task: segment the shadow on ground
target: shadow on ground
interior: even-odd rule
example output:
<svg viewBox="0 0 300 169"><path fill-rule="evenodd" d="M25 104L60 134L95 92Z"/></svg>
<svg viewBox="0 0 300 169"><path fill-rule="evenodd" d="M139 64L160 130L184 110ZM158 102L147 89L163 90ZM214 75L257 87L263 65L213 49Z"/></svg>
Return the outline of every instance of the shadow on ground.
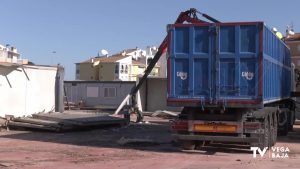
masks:
<svg viewBox="0 0 300 169"><path fill-rule="evenodd" d="M279 136L278 138L278 142L289 143L300 143L300 125L294 125L293 131L289 132L287 136Z"/></svg>

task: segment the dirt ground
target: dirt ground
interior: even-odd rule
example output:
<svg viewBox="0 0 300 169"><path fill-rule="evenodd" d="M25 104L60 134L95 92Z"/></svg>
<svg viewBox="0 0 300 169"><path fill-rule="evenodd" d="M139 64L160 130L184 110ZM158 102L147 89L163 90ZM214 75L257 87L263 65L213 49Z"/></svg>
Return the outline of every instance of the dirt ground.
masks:
<svg viewBox="0 0 300 169"><path fill-rule="evenodd" d="M110 169L118 168L131 169L135 168L150 169L196 169L203 168L207 169L216 168L226 168L231 169L240 168L247 169L286 168L293 169L300 168L300 126L295 126L294 132L290 133L287 137L280 137L278 142L275 146L280 147L284 146L289 148L288 157L283 159L279 158L274 159L267 157L263 157L253 158L249 146L214 144L203 147L193 151L183 151L172 141L169 123L169 120L157 118L148 118L145 119L150 122L147 124L133 124L129 126L119 127L109 127L79 131L67 132L62 133L35 131L21 131L13 130L0 132L0 168L15 168L30 169L41 168L46 169L50 168L77 169L85 168ZM125 144L123 141L127 139L140 139L153 140L155 143L139 143Z"/></svg>

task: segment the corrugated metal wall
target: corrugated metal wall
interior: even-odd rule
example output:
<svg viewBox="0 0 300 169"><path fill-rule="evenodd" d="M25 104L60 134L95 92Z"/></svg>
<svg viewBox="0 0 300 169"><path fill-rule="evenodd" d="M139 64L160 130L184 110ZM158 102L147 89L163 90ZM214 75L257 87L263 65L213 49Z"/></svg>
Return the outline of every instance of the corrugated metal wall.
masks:
<svg viewBox="0 0 300 169"><path fill-rule="evenodd" d="M261 22L247 22L243 23L198 24L178 24L169 26L169 36L171 37L169 43L169 66L170 70L168 78L170 86L168 100L171 102L176 102L182 105L186 102L192 102L196 105L211 104L221 104L226 105L231 102L233 107L243 107L247 104L260 106L264 103L272 102L278 100L289 97L291 84L291 68L289 51L283 42L279 39Z"/></svg>
<svg viewBox="0 0 300 169"><path fill-rule="evenodd" d="M135 86L135 82L117 81L107 81L103 82L99 81L65 81L64 83L67 97L69 102L73 102L77 105L81 99L83 101L85 106L88 107L97 107L101 108L102 107L117 108L119 105L123 100L130 92L133 86Z"/></svg>
<svg viewBox="0 0 300 169"><path fill-rule="evenodd" d="M285 98L290 97L291 87L291 57L289 49L286 46L281 40L277 38L275 34L271 32L271 30L264 26L263 37L263 87L264 85L263 92L264 102L270 102L278 100Z"/></svg>

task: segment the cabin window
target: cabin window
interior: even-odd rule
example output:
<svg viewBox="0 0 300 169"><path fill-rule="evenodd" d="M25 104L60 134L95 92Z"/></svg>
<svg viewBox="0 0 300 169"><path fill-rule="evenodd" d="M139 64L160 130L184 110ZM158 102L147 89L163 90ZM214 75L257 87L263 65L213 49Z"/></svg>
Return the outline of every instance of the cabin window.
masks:
<svg viewBox="0 0 300 169"><path fill-rule="evenodd" d="M104 97L108 98L112 98L116 97L116 88L114 87L108 87L104 88Z"/></svg>

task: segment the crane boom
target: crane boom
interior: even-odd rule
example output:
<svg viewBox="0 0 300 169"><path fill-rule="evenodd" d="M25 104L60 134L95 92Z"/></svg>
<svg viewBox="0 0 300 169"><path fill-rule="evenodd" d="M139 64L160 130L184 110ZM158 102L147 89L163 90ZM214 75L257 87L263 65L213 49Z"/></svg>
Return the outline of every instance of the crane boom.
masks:
<svg viewBox="0 0 300 169"><path fill-rule="evenodd" d="M162 43L160 45L157 52L147 67L142 78L139 81L137 85L132 88L131 93L127 95L127 96L122 102L117 109L114 114L118 114L128 101L131 97L132 101L132 104L130 108L132 112L137 112L138 115L137 122L141 121L143 119L142 115L137 106L137 102L136 95L138 91L151 72L162 55L167 48L168 46L167 47L168 34L164 39ZM186 22L193 23L210 23L199 19L198 20L197 13L201 15L205 18L215 23L221 23L218 20L204 13L199 12L194 8L192 8L188 10L180 13L175 22L175 24L178 24Z"/></svg>

